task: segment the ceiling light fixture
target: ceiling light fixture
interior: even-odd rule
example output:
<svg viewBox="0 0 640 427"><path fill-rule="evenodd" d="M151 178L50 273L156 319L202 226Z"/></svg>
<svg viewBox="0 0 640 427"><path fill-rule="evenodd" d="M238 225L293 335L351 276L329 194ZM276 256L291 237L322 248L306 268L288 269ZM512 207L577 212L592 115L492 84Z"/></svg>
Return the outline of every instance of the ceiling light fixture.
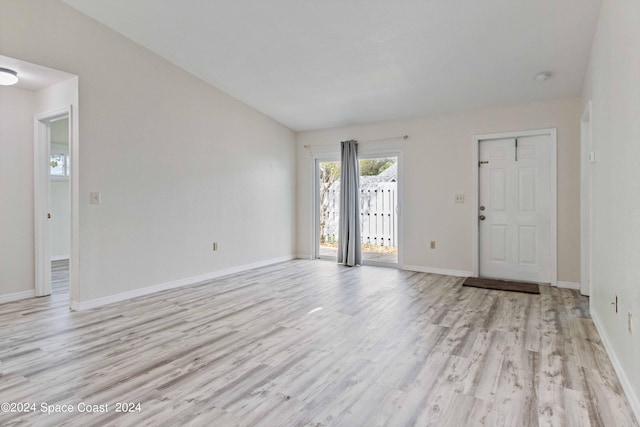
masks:
<svg viewBox="0 0 640 427"><path fill-rule="evenodd" d="M12 70L0 67L0 85L8 86L16 84L18 81L17 72Z"/></svg>
<svg viewBox="0 0 640 427"><path fill-rule="evenodd" d="M535 77L535 78L538 82L542 82L547 80L550 79L551 75L551 73L549 72L539 72Z"/></svg>

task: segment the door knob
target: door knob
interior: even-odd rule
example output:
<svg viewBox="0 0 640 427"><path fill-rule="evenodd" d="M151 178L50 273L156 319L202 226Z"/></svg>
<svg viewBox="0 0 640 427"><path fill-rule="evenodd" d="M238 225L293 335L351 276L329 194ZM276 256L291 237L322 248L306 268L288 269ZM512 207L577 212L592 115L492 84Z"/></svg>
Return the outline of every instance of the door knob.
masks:
<svg viewBox="0 0 640 427"><path fill-rule="evenodd" d="M480 221L483 221L487 218L483 215L480 215L479 218Z"/></svg>

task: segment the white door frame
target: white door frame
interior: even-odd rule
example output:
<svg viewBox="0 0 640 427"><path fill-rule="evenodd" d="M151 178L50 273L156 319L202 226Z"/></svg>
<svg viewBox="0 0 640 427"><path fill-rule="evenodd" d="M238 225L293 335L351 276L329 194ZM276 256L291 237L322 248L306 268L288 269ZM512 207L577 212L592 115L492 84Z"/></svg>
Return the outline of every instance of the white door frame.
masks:
<svg viewBox="0 0 640 427"><path fill-rule="evenodd" d="M580 224L581 232L581 265L580 288L581 294L586 295L591 295L592 259L593 249L591 237L592 235L592 198L591 169L592 135L592 101L589 101L585 107L581 117L581 167L580 171L581 191L580 190L581 200Z"/></svg>
<svg viewBox="0 0 640 427"><path fill-rule="evenodd" d="M59 119L68 117L69 123L69 154L71 163L70 184L70 204L72 208L74 170L78 169L74 166L75 160L74 156L75 152L73 141L73 125L72 106L34 115L34 223L35 257L35 296L43 296L51 294L51 224L50 220L51 206L50 177L50 124ZM70 272L72 267L74 248L74 240L70 237L71 242L70 257ZM70 228L73 230L73 221Z"/></svg>
<svg viewBox="0 0 640 427"><path fill-rule="evenodd" d="M403 175L403 151L401 148L387 149L382 148L372 149L367 149L366 146L358 149L358 160L363 159L390 157L397 157L397 215L398 227L397 244L398 250L397 263L391 263L375 261L365 261L363 258L363 265L380 266L394 268L403 269L403 220L402 216L403 192L403 186L404 182Z"/></svg>
<svg viewBox="0 0 640 427"><path fill-rule="evenodd" d="M311 244L312 242L311 255L311 259L332 259L328 257L320 257L320 242L319 238L320 230L320 203L319 178L318 167L320 162L328 162L341 161L339 152L326 152L328 153L314 154L312 158L313 189L312 192L313 196L312 203L312 235Z"/></svg>
<svg viewBox="0 0 640 427"><path fill-rule="evenodd" d="M474 135L472 143L472 154L473 180L472 201L471 205L472 209L472 249L473 277L479 277L479 226L478 222L479 210L479 154L480 142L485 140L518 138L521 137L546 135L550 137L551 145L551 166L550 170L551 192L550 198L551 202L550 247L549 246L550 260L550 271L551 285L557 286L557 132L556 128L546 129Z"/></svg>

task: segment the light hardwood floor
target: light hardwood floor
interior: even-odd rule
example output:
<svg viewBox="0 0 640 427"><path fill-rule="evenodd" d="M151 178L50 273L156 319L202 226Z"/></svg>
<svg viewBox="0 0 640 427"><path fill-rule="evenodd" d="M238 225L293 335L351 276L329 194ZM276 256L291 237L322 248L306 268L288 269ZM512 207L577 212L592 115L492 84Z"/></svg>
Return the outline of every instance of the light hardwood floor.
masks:
<svg viewBox="0 0 640 427"><path fill-rule="evenodd" d="M69 290L69 260L51 261L51 274L52 294L56 294L67 293L67 297Z"/></svg>
<svg viewBox="0 0 640 427"><path fill-rule="evenodd" d="M345 268L329 262L298 260L255 270L196 285L155 294L84 312L69 312L67 294L0 305L0 402L29 402L55 404L109 404L109 413L97 414L73 413L0 413L1 425L123 425L294 426L298 425L331 426L637 426L612 367L588 313L588 299L571 290L542 287L540 296L462 287L460 278L371 267ZM140 402L141 412L115 413L115 402Z"/></svg>

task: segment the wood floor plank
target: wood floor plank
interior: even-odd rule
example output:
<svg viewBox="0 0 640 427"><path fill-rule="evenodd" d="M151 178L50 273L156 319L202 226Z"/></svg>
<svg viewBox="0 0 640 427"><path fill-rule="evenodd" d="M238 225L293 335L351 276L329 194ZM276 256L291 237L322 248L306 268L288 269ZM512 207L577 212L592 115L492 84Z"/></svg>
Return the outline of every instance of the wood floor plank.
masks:
<svg viewBox="0 0 640 427"><path fill-rule="evenodd" d="M56 404L110 404L109 413L0 413L0 425L101 425L352 426L638 426L588 312L588 300L576 291L540 286L540 296L463 287L462 278L373 267L346 268L328 262L299 260L278 264L81 312L68 311L68 264L60 261L53 266L53 296L0 304L0 400ZM140 402L140 412L116 413L116 402Z"/></svg>

